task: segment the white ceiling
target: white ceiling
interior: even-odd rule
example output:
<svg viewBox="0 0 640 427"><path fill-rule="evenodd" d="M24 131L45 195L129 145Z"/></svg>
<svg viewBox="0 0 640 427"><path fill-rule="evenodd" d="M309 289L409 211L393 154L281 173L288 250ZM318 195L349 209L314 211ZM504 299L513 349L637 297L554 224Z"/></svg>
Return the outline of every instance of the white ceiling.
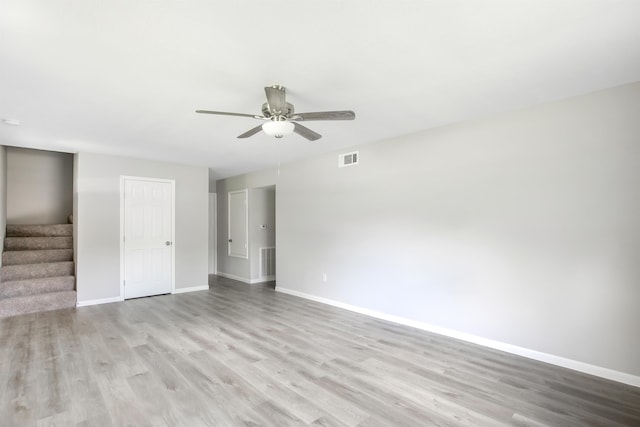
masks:
<svg viewBox="0 0 640 427"><path fill-rule="evenodd" d="M209 166L218 179L357 144L373 142L446 124L467 120L632 82L640 81L640 1L450 0L427 1L377 0L271 0L199 1L183 0L1 0L0 5L0 118L19 119L20 127L0 123L0 144L72 152L82 151L123 155ZM194 114L196 108L258 114L265 99L263 86L282 83L298 112L350 109L358 116L353 122L309 122L304 124L324 136L312 143L295 134L279 141L262 134L240 140L235 137L260 123L252 119Z"/></svg>

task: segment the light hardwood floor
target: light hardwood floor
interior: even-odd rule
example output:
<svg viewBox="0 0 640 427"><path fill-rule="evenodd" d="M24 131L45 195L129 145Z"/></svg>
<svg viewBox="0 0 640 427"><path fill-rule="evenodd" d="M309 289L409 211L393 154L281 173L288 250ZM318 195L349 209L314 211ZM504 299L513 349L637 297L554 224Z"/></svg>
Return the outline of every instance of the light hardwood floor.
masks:
<svg viewBox="0 0 640 427"><path fill-rule="evenodd" d="M640 389L371 318L273 291L273 285L250 285L212 276L211 290L0 319L0 426L258 426L314 425L319 426L618 426L640 426Z"/></svg>

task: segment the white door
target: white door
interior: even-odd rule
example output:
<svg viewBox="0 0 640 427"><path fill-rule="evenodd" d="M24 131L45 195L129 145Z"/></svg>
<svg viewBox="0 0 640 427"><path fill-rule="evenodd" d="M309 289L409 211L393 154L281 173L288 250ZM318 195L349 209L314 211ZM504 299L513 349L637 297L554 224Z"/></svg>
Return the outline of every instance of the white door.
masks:
<svg viewBox="0 0 640 427"><path fill-rule="evenodd" d="M170 293L173 289L173 181L167 181L128 177L123 179L123 203L124 207L123 218L123 234L124 254L123 258L124 294L124 299Z"/></svg>
<svg viewBox="0 0 640 427"><path fill-rule="evenodd" d="M248 259L248 204L247 200L249 192L245 189L228 193L228 255Z"/></svg>

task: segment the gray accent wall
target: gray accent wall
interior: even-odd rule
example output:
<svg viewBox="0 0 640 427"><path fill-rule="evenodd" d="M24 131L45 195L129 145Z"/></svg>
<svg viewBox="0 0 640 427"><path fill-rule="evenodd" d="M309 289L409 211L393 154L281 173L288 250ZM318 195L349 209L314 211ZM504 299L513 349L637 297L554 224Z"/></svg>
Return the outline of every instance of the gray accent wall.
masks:
<svg viewBox="0 0 640 427"><path fill-rule="evenodd" d="M73 208L73 154L12 147L6 147L7 176L7 199L6 219L9 224L66 224Z"/></svg>
<svg viewBox="0 0 640 427"><path fill-rule="evenodd" d="M120 175L175 180L175 271L176 289L208 286L208 171L206 167L190 166L145 160L85 153L78 153L76 157L77 165L75 186L76 190L77 287L79 303L115 299L120 296Z"/></svg>
<svg viewBox="0 0 640 427"><path fill-rule="evenodd" d="M218 263L217 268L219 273L225 274L246 282L250 282L252 278L252 268L251 263L254 256L252 248L255 244L251 238L251 228L250 230L249 243L250 259L245 259L228 256L228 192L246 189L254 189L262 187L271 186L275 183L277 175L277 169L269 169L226 179L217 181L216 183L218 222L218 245L217 249ZM252 209L252 200L249 196L249 214L250 218L255 215L256 209Z"/></svg>
<svg viewBox="0 0 640 427"><path fill-rule="evenodd" d="M275 212L275 187L269 187L267 188L254 188L249 191L249 250L249 259L251 267L251 273L250 277L252 281L259 281L265 278L261 275L261 264L260 249L264 247L274 247L276 243L275 240L276 233ZM267 229L262 229L260 225L266 225Z"/></svg>
<svg viewBox="0 0 640 427"><path fill-rule="evenodd" d="M640 373L640 182L640 84L636 83L566 100L440 128L342 151L359 150L361 165L337 169L337 152L281 166L278 175L272 170L263 172L272 180L256 179L257 173L218 182L218 190L233 188L242 182L246 189L276 183L277 251L277 288L344 304L636 376ZM219 229L224 231L226 218L220 217Z"/></svg>
<svg viewBox="0 0 640 427"><path fill-rule="evenodd" d="M7 172L6 151L6 147L0 145L0 248L4 248L4 239L6 235L6 209L7 189L6 178ZM0 256L0 267L2 264L2 260Z"/></svg>

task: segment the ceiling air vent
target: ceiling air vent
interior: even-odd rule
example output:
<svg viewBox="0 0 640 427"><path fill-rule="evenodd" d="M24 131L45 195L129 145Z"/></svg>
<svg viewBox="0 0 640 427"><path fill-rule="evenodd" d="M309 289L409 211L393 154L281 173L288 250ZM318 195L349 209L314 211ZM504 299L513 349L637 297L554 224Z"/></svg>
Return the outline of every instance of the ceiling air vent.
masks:
<svg viewBox="0 0 640 427"><path fill-rule="evenodd" d="M357 151L355 152L340 154L339 157L339 161L338 165L339 167L343 167L357 165L359 160L359 155Z"/></svg>

